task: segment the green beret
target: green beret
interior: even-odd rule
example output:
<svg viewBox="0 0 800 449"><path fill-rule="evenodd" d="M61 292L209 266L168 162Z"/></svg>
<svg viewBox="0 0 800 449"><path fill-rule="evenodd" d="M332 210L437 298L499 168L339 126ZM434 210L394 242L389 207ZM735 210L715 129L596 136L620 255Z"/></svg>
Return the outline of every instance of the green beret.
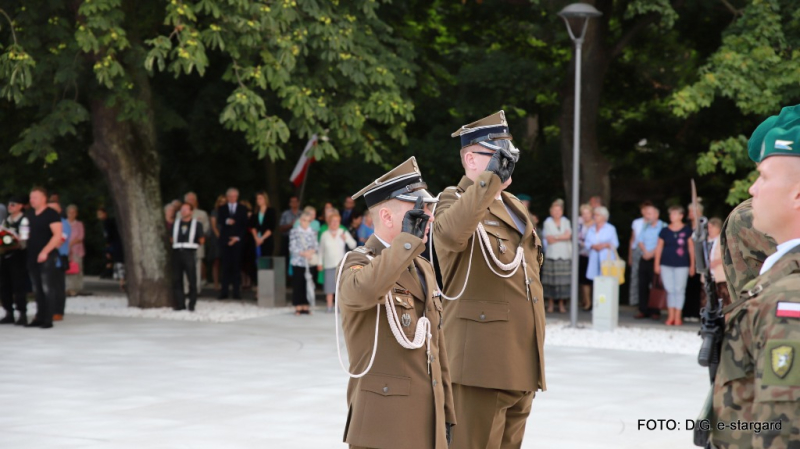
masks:
<svg viewBox="0 0 800 449"><path fill-rule="evenodd" d="M748 149L749 157L757 164L767 157L779 155L784 156L800 156L800 105L784 107L779 115L770 117L760 124L753 133L748 143Z"/></svg>

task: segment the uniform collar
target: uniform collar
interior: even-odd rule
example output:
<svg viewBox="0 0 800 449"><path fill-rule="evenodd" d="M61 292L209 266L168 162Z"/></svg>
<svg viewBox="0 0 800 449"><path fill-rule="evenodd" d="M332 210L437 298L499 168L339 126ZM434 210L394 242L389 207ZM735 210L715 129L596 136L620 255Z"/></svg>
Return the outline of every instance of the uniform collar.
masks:
<svg viewBox="0 0 800 449"><path fill-rule="evenodd" d="M378 241L386 248L388 248L392 245L381 238L376 234L373 234Z"/></svg>
<svg viewBox="0 0 800 449"><path fill-rule="evenodd" d="M777 245L777 251L773 254L768 257L767 258L761 268L760 275L764 274L772 268L781 258L800 245L800 238L785 242L781 244Z"/></svg>

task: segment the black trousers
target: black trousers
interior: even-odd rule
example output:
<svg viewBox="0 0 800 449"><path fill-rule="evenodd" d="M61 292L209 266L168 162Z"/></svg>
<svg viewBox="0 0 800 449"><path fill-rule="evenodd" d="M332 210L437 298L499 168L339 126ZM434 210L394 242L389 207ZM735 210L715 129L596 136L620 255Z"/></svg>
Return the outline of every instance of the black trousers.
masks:
<svg viewBox="0 0 800 449"><path fill-rule="evenodd" d="M12 313L14 305L21 314L25 314L27 305L26 295L28 279L26 253L23 251L15 252L5 255L0 262L0 298L2 301L2 306L8 313Z"/></svg>
<svg viewBox="0 0 800 449"><path fill-rule="evenodd" d="M641 259L639 263L639 269L638 274L639 278L639 282L638 286L639 290L639 312L647 316L660 314L660 310L649 307L649 298L651 286L654 278L654 259L648 260Z"/></svg>
<svg viewBox="0 0 800 449"><path fill-rule="evenodd" d="M28 259L28 270L36 300L37 307L36 320L43 324L52 324L53 316L56 302L55 279L58 274L56 265L57 251L51 251L44 263L38 263L36 259L30 259L37 255L29 255Z"/></svg>
<svg viewBox="0 0 800 449"><path fill-rule="evenodd" d="M177 310L182 310L186 308L183 283L185 274L189 284L189 309L193 310L196 303L198 294L197 289L196 250L186 249L177 249L173 251L173 294L174 308Z"/></svg>
<svg viewBox="0 0 800 449"><path fill-rule="evenodd" d="M292 297L292 302L294 306L306 306L310 305L308 300L307 293L308 290L305 276L306 268L304 267L292 266L292 286L293 290ZM317 275L317 271L316 267L309 268L313 282L316 282Z"/></svg>
<svg viewBox="0 0 800 449"><path fill-rule="evenodd" d="M221 262L222 274L221 297L228 297L230 287L232 286L233 294L234 299L242 297L240 292L241 278L242 250L242 242L240 241L231 246L226 244L222 246Z"/></svg>
<svg viewBox="0 0 800 449"><path fill-rule="evenodd" d="M54 314L63 315L65 314L66 297L66 270L69 267L57 267L54 274L54 283L53 281L55 299L54 310Z"/></svg>

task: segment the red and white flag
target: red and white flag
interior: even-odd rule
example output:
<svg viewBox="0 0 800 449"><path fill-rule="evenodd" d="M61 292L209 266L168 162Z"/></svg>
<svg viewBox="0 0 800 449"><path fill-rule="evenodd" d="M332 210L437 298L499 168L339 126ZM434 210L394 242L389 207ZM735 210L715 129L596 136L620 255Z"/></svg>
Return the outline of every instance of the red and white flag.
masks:
<svg viewBox="0 0 800 449"><path fill-rule="evenodd" d="M298 188L301 186L306 175L310 165L315 159L310 156L312 149L318 144L318 138L317 134L313 134L304 149L290 177L290 181Z"/></svg>
<svg viewBox="0 0 800 449"><path fill-rule="evenodd" d="M800 303L786 302L778 302L776 312L776 317L800 318Z"/></svg>

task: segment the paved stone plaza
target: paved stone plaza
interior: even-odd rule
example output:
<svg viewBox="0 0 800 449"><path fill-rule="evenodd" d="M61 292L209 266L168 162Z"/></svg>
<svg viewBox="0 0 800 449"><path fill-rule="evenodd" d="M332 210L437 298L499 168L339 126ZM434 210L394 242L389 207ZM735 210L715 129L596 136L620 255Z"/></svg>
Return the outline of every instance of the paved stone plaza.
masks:
<svg viewBox="0 0 800 449"><path fill-rule="evenodd" d="M336 361L332 315L319 313L307 318L284 314L226 323L216 323L73 315L49 330L0 327L3 350L0 365L0 445L3 449L76 448L345 448L341 442L346 413L345 394L347 379ZM695 355L688 355L546 345L548 391L537 394L527 430L524 448L691 448L691 431L637 431L638 419L676 419L683 428L685 420L695 418L706 393L707 373L696 364Z"/></svg>

